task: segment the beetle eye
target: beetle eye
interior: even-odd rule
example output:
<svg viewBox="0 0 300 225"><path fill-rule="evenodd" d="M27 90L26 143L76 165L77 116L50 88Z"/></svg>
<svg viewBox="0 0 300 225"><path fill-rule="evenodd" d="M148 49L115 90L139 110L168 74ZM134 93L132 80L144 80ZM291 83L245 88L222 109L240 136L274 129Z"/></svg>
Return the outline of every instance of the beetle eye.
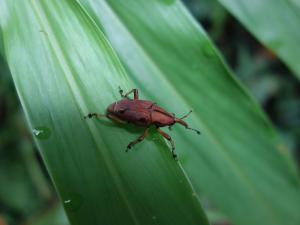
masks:
<svg viewBox="0 0 300 225"><path fill-rule="evenodd" d="M123 113L122 114L127 110L125 109L121 109L120 108L119 113Z"/></svg>

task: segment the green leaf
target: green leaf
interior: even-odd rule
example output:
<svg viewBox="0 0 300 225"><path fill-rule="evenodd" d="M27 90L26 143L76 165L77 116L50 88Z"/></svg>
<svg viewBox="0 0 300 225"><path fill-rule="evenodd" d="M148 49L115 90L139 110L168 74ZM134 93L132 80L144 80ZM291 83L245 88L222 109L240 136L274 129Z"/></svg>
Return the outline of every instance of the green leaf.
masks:
<svg viewBox="0 0 300 225"><path fill-rule="evenodd" d="M276 53L295 74L300 79L300 66L299 62L300 54L299 48L300 36L300 2L296 0L280 0L276 1L270 0L254 0L250 1L246 0L219 0L224 6L231 13L261 42Z"/></svg>
<svg viewBox="0 0 300 225"><path fill-rule="evenodd" d="M87 11L103 30L118 53L132 79L143 94L178 115L182 115L191 108L195 111L186 121L194 127L202 130L201 138L179 127L175 127L172 136L175 141L180 161L196 192L204 196L212 205L220 210L235 224L264 224L277 225L288 223L296 225L300 223L300 194L298 174L286 148L282 144L268 120L251 98L233 77L217 51L203 30L190 15L179 1L144 1L130 0L124 1L110 0L106 1L94 0L80 0Z"/></svg>
<svg viewBox="0 0 300 225"><path fill-rule="evenodd" d="M0 2L1 22L5 51L14 82L31 130L63 203L71 223L83 225L108 224L208 224L200 205L199 200L179 164L172 158L168 147L157 134L152 133L147 140L130 153L125 153L126 145L143 131L129 126L123 127L104 120L84 120L83 116L91 111L104 112L107 105L120 98L118 90L119 85L128 90L131 85L119 61L101 32L77 2L73 1L8 0Z"/></svg>
<svg viewBox="0 0 300 225"><path fill-rule="evenodd" d="M65 215L64 211L61 205L59 204L55 204L54 206L45 212L41 215L40 215L36 218L33 219L32 222L28 222L27 224L32 225L69 225L68 220Z"/></svg>

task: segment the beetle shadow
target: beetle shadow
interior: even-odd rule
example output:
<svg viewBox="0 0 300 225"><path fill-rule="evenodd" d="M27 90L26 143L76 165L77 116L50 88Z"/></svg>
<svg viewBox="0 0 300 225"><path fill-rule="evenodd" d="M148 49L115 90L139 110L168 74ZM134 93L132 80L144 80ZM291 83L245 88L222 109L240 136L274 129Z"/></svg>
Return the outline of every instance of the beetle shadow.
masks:
<svg viewBox="0 0 300 225"><path fill-rule="evenodd" d="M95 122L102 126L104 126L107 128L116 128L123 129L124 132L128 132L135 135L136 137L128 141L132 141L139 137L144 131L147 128L143 127L140 127L130 123L118 123L113 121L107 120L97 119ZM157 146L163 144L163 138L158 132L155 127L156 126L150 126L148 129L148 135L143 139L149 141L153 143ZM137 150L142 146L142 143L137 143L133 148ZM167 146L164 147L167 148Z"/></svg>

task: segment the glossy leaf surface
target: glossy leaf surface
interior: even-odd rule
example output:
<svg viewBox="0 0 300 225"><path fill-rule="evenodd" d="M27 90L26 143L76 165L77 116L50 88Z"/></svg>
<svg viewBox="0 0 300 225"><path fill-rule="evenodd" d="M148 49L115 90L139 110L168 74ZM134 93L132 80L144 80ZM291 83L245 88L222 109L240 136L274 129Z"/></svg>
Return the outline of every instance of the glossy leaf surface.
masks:
<svg viewBox="0 0 300 225"><path fill-rule="evenodd" d="M181 168L179 163L172 158L168 147L157 134L151 133L148 139L132 152L125 154L126 145L143 131L131 126L121 126L105 120L84 120L83 116L91 111L104 112L107 105L119 99L118 86L128 89L131 85L120 63L102 33L76 1L9 0L1 2L1 23L6 57L25 113L34 136L72 224L88 225L103 224L208 224L196 195Z"/></svg>

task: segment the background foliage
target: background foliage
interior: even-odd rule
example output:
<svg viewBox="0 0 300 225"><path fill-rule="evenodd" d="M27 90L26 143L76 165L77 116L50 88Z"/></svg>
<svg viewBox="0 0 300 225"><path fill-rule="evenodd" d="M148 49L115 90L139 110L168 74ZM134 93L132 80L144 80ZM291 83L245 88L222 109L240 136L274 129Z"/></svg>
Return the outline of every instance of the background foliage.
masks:
<svg viewBox="0 0 300 225"><path fill-rule="evenodd" d="M193 14L202 24L214 40L241 81L249 88L252 94L260 103L276 126L286 144L297 161L299 161L300 117L299 84L289 71L275 55L260 44L216 1L187 1L186 4ZM5 185L0 185L0 223L6 224L68 224L65 218L39 156L36 151L26 127L11 80L9 72L2 55L1 61L0 100L0 119L1 123L0 144L0 183ZM230 224L230 220L223 216L208 200L204 205L212 221L216 224ZM31 202L30 207L27 202Z"/></svg>

